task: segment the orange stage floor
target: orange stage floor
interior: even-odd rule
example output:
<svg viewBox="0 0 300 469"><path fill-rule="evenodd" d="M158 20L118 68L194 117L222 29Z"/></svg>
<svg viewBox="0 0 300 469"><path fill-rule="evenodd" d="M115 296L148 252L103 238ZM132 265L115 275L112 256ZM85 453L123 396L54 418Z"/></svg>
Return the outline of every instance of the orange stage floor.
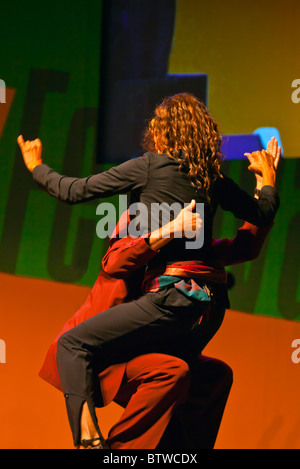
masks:
<svg viewBox="0 0 300 469"><path fill-rule="evenodd" d="M6 363L0 363L0 448L14 449L41 448L73 448L62 394L37 376L49 345L69 317L73 315L85 299L90 289L85 287L5 274L0 274L1 293L0 298L0 338L6 342ZM216 448L289 449L300 448L300 411L299 407L300 365L292 362L292 341L300 337L300 323L296 322L254 315L228 310L221 329L205 350L205 354L224 360L233 368L234 382L216 444ZM98 412L104 436L123 410L113 403Z"/></svg>

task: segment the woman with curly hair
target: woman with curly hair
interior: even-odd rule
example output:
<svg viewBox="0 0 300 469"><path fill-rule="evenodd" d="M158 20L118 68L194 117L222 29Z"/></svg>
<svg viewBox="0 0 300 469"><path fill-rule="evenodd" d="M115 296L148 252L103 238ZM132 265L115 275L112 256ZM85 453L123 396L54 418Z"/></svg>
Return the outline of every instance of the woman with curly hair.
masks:
<svg viewBox="0 0 300 469"><path fill-rule="evenodd" d="M189 176L192 181L200 186L208 199L209 188L220 173L220 168L223 156L221 150L222 139L219 133L217 124L208 111L206 106L192 95L187 93L182 93L164 99L162 103L155 109L155 114L144 134L143 146L146 150L158 153L165 153L174 158L180 158L181 152L185 152L185 159L180 161L180 169L184 161L189 169Z"/></svg>
<svg viewBox="0 0 300 469"><path fill-rule="evenodd" d="M166 341L179 341L189 334L205 314L215 314L218 318L216 330L221 323L228 303L225 271L210 260L213 219L218 205L231 212L237 217L259 226L266 226L270 224L279 206L279 200L275 185L275 170L272 156L264 151L260 156L259 166L263 179L263 185L258 199L248 195L220 171L223 156L221 150L222 139L216 123L203 103L189 93L180 93L165 99L157 106L144 134L143 145L147 152L142 156L131 159L102 173L83 178L68 177L59 174L42 162L40 140L24 142L22 135L18 140L26 166L33 174L34 180L51 195L64 202L73 204L123 193L131 192L132 199L147 206L148 222L153 218L153 208L160 204L170 208L176 204L181 208L187 203L192 211L199 203L204 209L204 241L198 249L187 248L186 238L178 237L178 214L174 214L169 226L168 241L148 263L143 284L143 295L135 300L115 306L88 319L61 336L57 345L57 364L75 446L106 447L98 424L95 408L102 405L101 390L99 386L98 374L109 366L149 352L163 352ZM201 220L197 216L194 234L199 235ZM144 237L150 233L149 226L145 221ZM160 219L158 230L160 238L163 223Z"/></svg>

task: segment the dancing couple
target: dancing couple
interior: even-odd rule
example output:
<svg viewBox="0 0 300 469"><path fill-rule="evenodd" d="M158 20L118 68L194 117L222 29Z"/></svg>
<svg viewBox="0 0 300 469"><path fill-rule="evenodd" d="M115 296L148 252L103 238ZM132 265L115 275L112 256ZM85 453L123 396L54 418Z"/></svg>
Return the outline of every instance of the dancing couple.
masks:
<svg viewBox="0 0 300 469"><path fill-rule="evenodd" d="M250 162L249 169L256 173L257 189L254 197L250 196L233 181L221 172L222 155L221 148L222 139L215 121L204 104L191 94L180 93L165 99L157 106L144 134L143 144L146 151L142 156L131 159L104 172L84 178L78 178L61 175L42 162L42 148L40 140L24 142L22 135L18 139L26 166L32 172L34 180L52 196L66 203L73 204L130 192L132 198L145 204L150 217L152 203L180 204L186 207L168 224L168 237L164 236L166 226L162 225L154 232L130 241L134 247L139 246L141 257L135 262L143 271L142 285L135 283L135 290L113 305L97 311L94 307L74 325L60 334L55 343L55 354L59 385L64 394L69 421L75 446L93 448L156 447L173 416L185 404L192 389L193 364L205 346L221 325L225 311L229 306L225 265L253 258L241 255L240 246L251 251L254 242L259 249L279 207L279 197L275 187L276 173L280 152L275 139L270 140L267 150L246 155ZM162 362L161 371L155 359L139 376L143 392L131 394L121 422L110 434L107 441L102 437L95 409L105 404L105 394L99 378L111 367L133 362L152 355L159 359L172 356L167 367ZM248 223L242 236L240 231L227 252L212 237L214 215L218 206ZM186 249L186 237L175 236L180 232L200 232L203 223L194 209L197 203L204 204L204 243L200 249ZM160 396L154 403L154 393L145 392L146 383L153 385ZM117 243L129 241L116 237L112 238L110 250L117 249ZM128 382L137 380L135 369L135 379L128 371L126 378ZM120 272L130 272L126 261ZM130 214L126 213L126 223L130 222ZM132 412L132 403L139 411ZM131 269L135 274L138 270L132 265Z"/></svg>

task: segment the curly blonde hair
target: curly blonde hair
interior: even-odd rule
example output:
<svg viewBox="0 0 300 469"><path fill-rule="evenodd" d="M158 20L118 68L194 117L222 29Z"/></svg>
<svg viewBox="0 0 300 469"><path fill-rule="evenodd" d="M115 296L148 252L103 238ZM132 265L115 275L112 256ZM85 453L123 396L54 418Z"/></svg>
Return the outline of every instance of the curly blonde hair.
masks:
<svg viewBox="0 0 300 469"><path fill-rule="evenodd" d="M173 158L177 158L180 162L180 170L184 162L189 169L188 176L192 185L201 188L208 201L210 201L209 192L211 185L220 174L221 163L224 157L221 151L222 137L219 132L217 123L213 118L204 104L193 95L189 93L181 93L167 97L155 108L154 116L148 124L144 132L142 145L145 150L154 152L167 154ZM184 160L180 158L181 150L184 150Z"/></svg>

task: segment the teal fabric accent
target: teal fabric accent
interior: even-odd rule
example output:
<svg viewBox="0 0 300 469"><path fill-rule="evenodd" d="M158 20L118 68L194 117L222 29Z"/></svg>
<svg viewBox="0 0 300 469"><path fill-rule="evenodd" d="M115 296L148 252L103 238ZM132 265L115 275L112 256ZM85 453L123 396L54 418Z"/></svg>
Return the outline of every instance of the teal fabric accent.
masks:
<svg viewBox="0 0 300 469"><path fill-rule="evenodd" d="M210 302L210 293L208 287L202 282L197 283L194 279L187 279L180 277L164 275L158 277L159 289L163 288L174 283L174 287L181 291L185 296L192 298L199 301Z"/></svg>
<svg viewBox="0 0 300 469"><path fill-rule="evenodd" d="M171 276L165 275L163 275L158 277L159 289L163 288L169 285L179 281L182 280L182 277Z"/></svg>

